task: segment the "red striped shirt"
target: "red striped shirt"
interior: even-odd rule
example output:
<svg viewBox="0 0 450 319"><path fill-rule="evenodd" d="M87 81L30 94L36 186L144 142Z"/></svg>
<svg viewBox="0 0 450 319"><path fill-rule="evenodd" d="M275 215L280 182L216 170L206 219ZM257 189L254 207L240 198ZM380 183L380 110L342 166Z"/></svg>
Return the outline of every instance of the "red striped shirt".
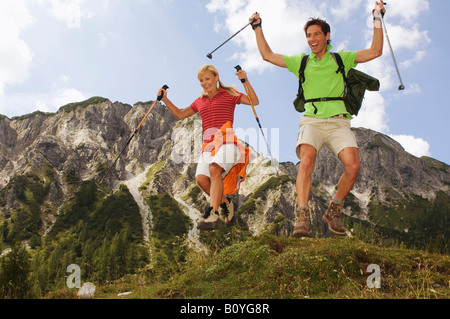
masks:
<svg viewBox="0 0 450 319"><path fill-rule="evenodd" d="M234 96L230 94L225 90L221 88L217 94L210 100L207 95L199 98L193 102L191 106L194 111L199 113L202 119L203 133L204 143L208 143L212 141L215 133L226 123L230 121L233 126L234 120L234 113L236 105L240 103L241 98L243 94L236 91L238 95Z"/></svg>

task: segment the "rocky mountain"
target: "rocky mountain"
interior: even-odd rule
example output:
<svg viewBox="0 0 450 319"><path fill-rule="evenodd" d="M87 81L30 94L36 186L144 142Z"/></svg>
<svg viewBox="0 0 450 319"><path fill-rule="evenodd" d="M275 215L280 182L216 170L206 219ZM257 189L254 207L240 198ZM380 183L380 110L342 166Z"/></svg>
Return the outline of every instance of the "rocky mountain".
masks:
<svg viewBox="0 0 450 319"><path fill-rule="evenodd" d="M39 112L10 119L0 115L0 223L5 241L11 241L14 232L25 234L20 239L29 240L33 235L44 236L49 232L76 196L83 181L99 181L121 150L143 117L152 102L138 103L133 106L117 102L113 103L105 98L96 97L86 101L62 106L56 114ZM346 201L346 224L355 236L372 236L403 242L420 239L422 247L439 240L447 248L449 243L448 224L450 201L450 166L430 158L418 158L406 152L400 144L383 134L363 128L354 128L361 154L361 169L356 185ZM200 234L195 227L208 200L195 183L196 160L199 151L198 142L201 137L198 116L178 122L163 105L157 105L110 173L98 187L104 194L112 194L125 184L139 208L142 220L144 239L147 243L152 241L155 220L153 203L163 194L169 195L189 221L188 238L192 248L205 249ZM296 194L295 185L297 166L289 162L272 165L270 159L253 151L246 180L233 200L239 207L239 222L252 236L267 232L287 237L292 235ZM313 186L310 204L312 211L313 231L318 237L331 236L321 218L332 196L343 169L340 162L325 148L319 155L313 178ZM18 227L14 217L17 213L24 215L34 213L39 226L24 232L20 228L13 232L13 226ZM30 220L21 227L29 228Z"/></svg>

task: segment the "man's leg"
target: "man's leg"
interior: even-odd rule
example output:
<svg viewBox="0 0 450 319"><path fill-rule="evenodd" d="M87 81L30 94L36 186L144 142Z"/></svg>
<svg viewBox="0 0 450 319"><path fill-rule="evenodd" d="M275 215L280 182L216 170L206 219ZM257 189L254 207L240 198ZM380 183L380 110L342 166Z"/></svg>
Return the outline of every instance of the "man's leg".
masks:
<svg viewBox="0 0 450 319"><path fill-rule="evenodd" d="M297 202L299 207L308 206L308 202L311 189L311 176L314 171L317 153L316 149L312 146L307 144L302 144L300 150L301 160L296 183L297 197Z"/></svg>
<svg viewBox="0 0 450 319"><path fill-rule="evenodd" d="M346 148L339 153L339 158L342 163L344 167L344 172L340 179L338 185L338 189L335 196L336 199L342 202L344 201L346 197L353 187L356 181L359 172L360 164L359 156L359 152L357 148Z"/></svg>
<svg viewBox="0 0 450 319"><path fill-rule="evenodd" d="M346 148L339 153L339 158L344 166L344 172L338 184L338 189L333 200L330 203L328 208L323 217L323 219L328 225L331 232L340 235L345 235L345 228L342 223L340 217L344 204L345 197L346 197L353 187L356 181L360 167L359 152L357 148Z"/></svg>
<svg viewBox="0 0 450 319"><path fill-rule="evenodd" d="M316 160L317 152L315 148L308 144L302 144L300 147L300 153L301 161L296 183L297 197L297 202L298 206L295 213L296 217L296 223L294 227L293 235L297 237L311 237L312 235L310 221L310 214L308 206L309 195L311 190L311 176L314 170Z"/></svg>

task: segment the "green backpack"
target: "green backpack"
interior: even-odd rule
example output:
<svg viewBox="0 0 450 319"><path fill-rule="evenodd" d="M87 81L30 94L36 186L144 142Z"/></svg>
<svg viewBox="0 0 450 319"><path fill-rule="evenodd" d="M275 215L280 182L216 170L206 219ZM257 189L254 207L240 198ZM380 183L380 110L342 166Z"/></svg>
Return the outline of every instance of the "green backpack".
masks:
<svg viewBox="0 0 450 319"><path fill-rule="evenodd" d="M305 100L303 87L302 86L305 80L305 75L304 70L309 59L309 55L304 56L301 63L299 73L299 88L297 96L293 103L298 112L305 112L305 103L311 103L315 109L315 114L317 114L317 108L314 103L319 102L333 101L340 100L344 101L347 111L352 115L357 115L361 107L364 96L366 90L373 91L378 91L380 86L379 80L376 79L362 72L355 69L351 69L346 77L345 68L342 59L338 53L330 52L338 65L336 73L340 72L343 76L345 87L344 92L342 97L327 97Z"/></svg>

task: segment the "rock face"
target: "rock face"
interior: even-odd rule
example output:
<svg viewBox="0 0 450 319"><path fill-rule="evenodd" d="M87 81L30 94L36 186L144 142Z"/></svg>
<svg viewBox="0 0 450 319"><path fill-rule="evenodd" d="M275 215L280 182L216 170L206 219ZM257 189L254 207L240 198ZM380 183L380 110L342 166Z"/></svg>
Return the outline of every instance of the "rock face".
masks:
<svg viewBox="0 0 450 319"><path fill-rule="evenodd" d="M40 112L11 119L0 115L0 214L6 219L22 205L19 199L22 194L12 181L19 176L34 174L43 177L44 182L51 176L46 195L40 204L44 224L41 235L50 227L58 215L58 210L73 193L72 180L99 180L121 151L150 106L150 102L132 106L99 98L93 98L87 101L62 107L57 113L47 114ZM178 122L164 106L158 103L104 182L104 187L115 189L121 184L147 170L147 180L141 190L142 197L157 193L167 193L185 204L184 210L201 212L206 202L206 197L197 187L195 181L196 160L199 150L197 141L201 140L201 131L198 127L198 116ZM363 220L370 220L369 211L373 203L392 203L418 196L431 202L439 191L450 196L450 169L448 165L429 158L418 158L409 154L395 141L383 134L363 128L353 128L360 146L361 168L357 182L347 202L345 214ZM282 236L292 235L296 197L295 183L298 167L293 163L280 163L278 168L280 177L276 176L276 169L260 154L253 152L247 172L247 179L242 185L240 193L232 198L240 208L239 215L252 233L256 235L268 229ZM310 201L312 214L313 232L319 236L329 236L328 231L322 221L322 215L335 192L335 188L343 170L339 160L325 148L319 154L313 178L313 186Z"/></svg>

